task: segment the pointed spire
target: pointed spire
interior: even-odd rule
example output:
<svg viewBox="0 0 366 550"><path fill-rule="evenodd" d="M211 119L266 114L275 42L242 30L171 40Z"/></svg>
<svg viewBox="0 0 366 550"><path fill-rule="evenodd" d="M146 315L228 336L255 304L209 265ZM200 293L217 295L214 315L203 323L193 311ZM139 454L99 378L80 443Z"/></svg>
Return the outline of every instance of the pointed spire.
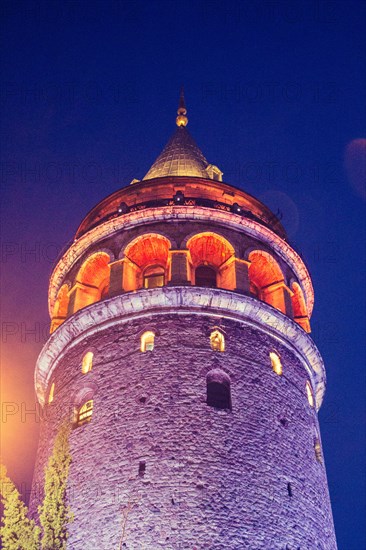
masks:
<svg viewBox="0 0 366 550"><path fill-rule="evenodd" d="M184 88L182 85L180 93L179 106L177 112L178 116L176 118L176 123L178 127L183 127L187 126L188 122L188 118L186 117L187 111L185 103L184 92Z"/></svg>
<svg viewBox="0 0 366 550"><path fill-rule="evenodd" d="M196 144L186 127L188 122L187 113L184 96L183 86L181 89L176 121L177 127L167 144L142 180L147 180L155 178L173 176L186 176L197 177L222 181L222 173L219 169L208 162L201 151Z"/></svg>

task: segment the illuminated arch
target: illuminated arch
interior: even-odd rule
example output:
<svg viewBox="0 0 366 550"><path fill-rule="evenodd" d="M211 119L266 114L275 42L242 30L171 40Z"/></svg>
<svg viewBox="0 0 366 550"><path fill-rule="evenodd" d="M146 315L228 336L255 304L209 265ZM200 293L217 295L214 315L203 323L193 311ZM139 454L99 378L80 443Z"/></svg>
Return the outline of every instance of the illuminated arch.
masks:
<svg viewBox="0 0 366 550"><path fill-rule="evenodd" d="M307 381L305 386L306 394L309 405L313 408L314 406L314 396L312 387L310 381Z"/></svg>
<svg viewBox="0 0 366 550"><path fill-rule="evenodd" d="M210 232L205 232L192 236L187 243L187 247L189 251L192 264L192 283L200 286L217 287L232 290L236 289L235 268L233 261L235 258L235 252L233 246L223 237L217 234Z"/></svg>
<svg viewBox="0 0 366 550"><path fill-rule="evenodd" d="M84 355L82 359L81 370L83 374L86 374L92 370L94 354L90 351Z"/></svg>
<svg viewBox="0 0 366 550"><path fill-rule="evenodd" d="M75 397L74 402L73 400L74 406L72 423L72 427L76 428L91 421L94 405L94 395L96 391L95 385L90 386L86 386L80 389Z"/></svg>
<svg viewBox="0 0 366 550"><path fill-rule="evenodd" d="M96 252L87 258L80 268L76 278L75 293L74 312L75 312L82 308L99 301L108 295L110 279L110 257L108 253L104 252Z"/></svg>
<svg viewBox="0 0 366 550"><path fill-rule="evenodd" d="M50 332L51 333L58 328L66 318L68 313L69 299L69 288L68 284L63 284L58 293L53 310Z"/></svg>
<svg viewBox="0 0 366 550"><path fill-rule="evenodd" d="M250 253L248 258L250 262L249 268L250 290L253 295L283 312L286 313L286 306L284 292L284 277L280 267L274 258L267 252L259 250L255 250Z"/></svg>
<svg viewBox="0 0 366 550"><path fill-rule="evenodd" d="M307 333L311 332L310 324L306 305L304 296L302 290L300 286L297 282L293 282L291 289L292 289L293 294L291 299L294 317L294 319Z"/></svg>
<svg viewBox="0 0 366 550"><path fill-rule="evenodd" d="M91 421L92 416L93 412L93 408L94 402L92 398L84 403L79 408L77 412L76 424L77 426L81 426Z"/></svg>
<svg viewBox="0 0 366 550"><path fill-rule="evenodd" d="M279 354L276 352L272 351L269 353L272 369L277 375L282 375L283 371L282 363Z"/></svg>
<svg viewBox="0 0 366 550"><path fill-rule="evenodd" d="M141 352L153 351L154 350L155 340L155 333L152 331L147 331L142 334L141 339L141 347L140 345Z"/></svg>
<svg viewBox="0 0 366 550"><path fill-rule="evenodd" d="M54 381L51 385L50 392L49 390L48 402L49 404L53 402L54 398L55 388L55 383Z"/></svg>
<svg viewBox="0 0 366 550"><path fill-rule="evenodd" d="M220 330L216 329L211 332L210 337L210 342L211 348L213 351L224 352L225 350L225 339L224 335Z"/></svg>
<svg viewBox="0 0 366 550"><path fill-rule="evenodd" d="M169 251L171 247L170 241L165 237L159 234L151 233L142 235L130 243L126 248L124 254L123 287L124 291L135 290L141 288L154 288L159 286L163 286L169 281Z"/></svg>

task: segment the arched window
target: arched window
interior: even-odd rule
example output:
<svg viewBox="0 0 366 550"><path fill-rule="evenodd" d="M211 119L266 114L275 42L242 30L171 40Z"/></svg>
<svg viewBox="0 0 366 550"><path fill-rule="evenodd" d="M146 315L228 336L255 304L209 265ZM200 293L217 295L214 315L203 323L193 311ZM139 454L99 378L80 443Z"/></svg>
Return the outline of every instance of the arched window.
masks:
<svg viewBox="0 0 366 550"><path fill-rule="evenodd" d="M79 409L77 415L77 419L76 423L78 427L88 422L90 422L92 416L93 410L93 399L86 401Z"/></svg>
<svg viewBox="0 0 366 550"><path fill-rule="evenodd" d="M55 383L53 382L51 386L48 399L48 403L51 404L54 399Z"/></svg>
<svg viewBox="0 0 366 550"><path fill-rule="evenodd" d="M155 334L151 331L146 331L141 337L141 350L142 352L153 351L154 347Z"/></svg>
<svg viewBox="0 0 366 550"><path fill-rule="evenodd" d="M267 252L259 250L255 250L250 253L248 258L251 263L249 267L250 291L254 296L278 309L283 313L286 313L285 290L284 276L279 265L273 257Z"/></svg>
<svg viewBox="0 0 366 550"><path fill-rule="evenodd" d="M128 244L124 251L123 287L124 291L129 291L144 288L154 288L163 286L167 283L169 276L169 251L171 247L170 241L165 237L161 235L153 233L149 233L138 237Z"/></svg>
<svg viewBox="0 0 366 550"><path fill-rule="evenodd" d="M143 276L143 284L144 288L155 288L164 286L165 282L165 271L164 267L157 265L153 265L155 266L150 266L145 269Z"/></svg>
<svg viewBox="0 0 366 550"><path fill-rule="evenodd" d="M218 330L214 330L210 335L210 342L211 348L213 351L224 352L225 350L225 339L223 333Z"/></svg>
<svg viewBox="0 0 366 550"><path fill-rule="evenodd" d="M96 252L86 259L79 270L74 287L75 291L75 298L73 311L75 312L108 296L110 276L110 256L104 252Z"/></svg>
<svg viewBox="0 0 366 550"><path fill-rule="evenodd" d="M189 251L191 261L191 265L194 276L194 284L202 287L221 288L233 291L236 287L235 262L233 261L235 257L235 252L233 247L223 236L210 232L204 232L195 235L188 240L186 246Z"/></svg>
<svg viewBox="0 0 366 550"><path fill-rule="evenodd" d="M195 273L195 285L199 286L211 288L217 288L217 275L215 269L209 266L201 265L196 268Z"/></svg>
<svg viewBox="0 0 366 550"><path fill-rule="evenodd" d="M295 322L296 322L307 332L311 332L309 319L306 306L304 295L300 286L298 283L294 282L292 285L292 291L293 293L291 298L294 317Z"/></svg>
<svg viewBox="0 0 366 550"><path fill-rule="evenodd" d="M84 375L92 370L93 362L93 354L92 352L88 352L83 356L81 370Z"/></svg>
<svg viewBox="0 0 366 550"><path fill-rule="evenodd" d="M309 381L307 381L306 384L306 392L308 401L310 406L313 407L314 407L314 398L313 391L311 385Z"/></svg>
<svg viewBox="0 0 366 550"><path fill-rule="evenodd" d="M270 352L269 356L270 356L271 363L273 371L277 374L280 375L282 375L282 364L280 358L280 356L275 352Z"/></svg>
<svg viewBox="0 0 366 550"><path fill-rule="evenodd" d="M216 408L223 409L227 409L231 410L230 378L227 374L219 369L214 369L207 374L206 383L207 381L207 405Z"/></svg>

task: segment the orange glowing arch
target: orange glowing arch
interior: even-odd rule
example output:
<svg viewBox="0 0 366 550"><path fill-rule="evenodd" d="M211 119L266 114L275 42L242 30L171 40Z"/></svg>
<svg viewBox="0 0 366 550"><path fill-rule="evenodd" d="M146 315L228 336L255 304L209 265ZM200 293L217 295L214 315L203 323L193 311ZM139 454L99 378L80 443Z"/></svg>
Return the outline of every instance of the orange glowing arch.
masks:
<svg viewBox="0 0 366 550"><path fill-rule="evenodd" d="M253 295L283 312L286 313L286 306L284 290L284 276L280 267L276 261L269 253L259 250L250 252L248 260L251 262L249 268L250 289Z"/></svg>
<svg viewBox="0 0 366 550"><path fill-rule="evenodd" d="M310 324L306 305L304 296L302 290L300 286L297 282L293 282L291 289L293 293L291 300L292 300L292 304L294 319L306 332L311 332Z"/></svg>
<svg viewBox="0 0 366 550"><path fill-rule="evenodd" d="M192 268L192 283L202 286L210 286L234 290L236 286L235 279L235 271L233 261L235 258L235 252L233 246L223 237L217 234L210 232L205 232L192 236L187 243L187 247L190 253Z"/></svg>
<svg viewBox="0 0 366 550"><path fill-rule="evenodd" d="M69 297L69 285L65 284L61 286L61 287L58 293L53 310L50 332L51 333L58 328L66 318L68 313Z"/></svg>
<svg viewBox="0 0 366 550"><path fill-rule="evenodd" d="M170 241L165 237L159 234L149 233L140 236L130 243L126 248L124 252L125 258L123 277L123 287L125 291L138 289L143 287L148 288L152 288L166 284L169 278L169 251L171 247Z"/></svg>
<svg viewBox="0 0 366 550"><path fill-rule="evenodd" d="M96 252L87 258L79 270L74 287L75 294L74 309L74 313L80 309L98 301L104 298L108 295L110 278L110 257L108 253L104 252Z"/></svg>

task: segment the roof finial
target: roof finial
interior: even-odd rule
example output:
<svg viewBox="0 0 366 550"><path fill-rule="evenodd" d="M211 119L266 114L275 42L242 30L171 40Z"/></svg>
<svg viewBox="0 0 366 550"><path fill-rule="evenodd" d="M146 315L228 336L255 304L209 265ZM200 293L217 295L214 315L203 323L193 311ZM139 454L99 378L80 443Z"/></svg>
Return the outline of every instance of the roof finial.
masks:
<svg viewBox="0 0 366 550"><path fill-rule="evenodd" d="M187 110L185 105L184 90L183 86L182 85L180 93L179 106L177 112L178 115L176 119L176 123L178 127L185 127L188 123L188 119L186 115L187 114Z"/></svg>

